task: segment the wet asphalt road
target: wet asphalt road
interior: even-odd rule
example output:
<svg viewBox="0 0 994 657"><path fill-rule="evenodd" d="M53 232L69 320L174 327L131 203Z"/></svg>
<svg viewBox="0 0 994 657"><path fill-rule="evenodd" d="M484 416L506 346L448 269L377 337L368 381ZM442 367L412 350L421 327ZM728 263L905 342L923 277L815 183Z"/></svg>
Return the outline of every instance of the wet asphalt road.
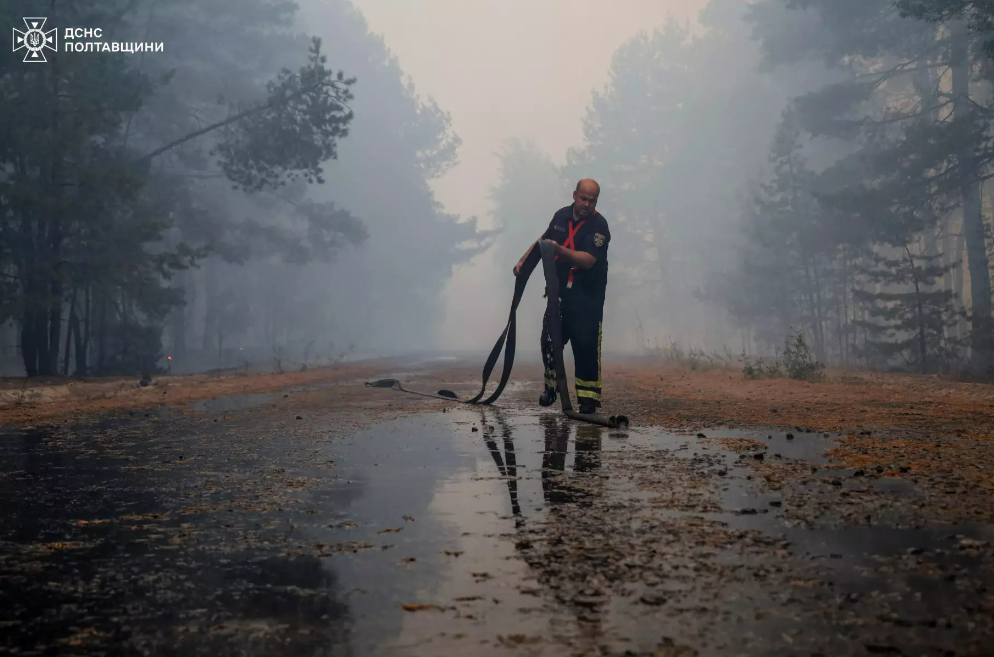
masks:
<svg viewBox="0 0 994 657"><path fill-rule="evenodd" d="M343 431L334 413L289 416L266 395L196 404L184 413L166 408L80 424L4 432L0 443L0 653L28 655L463 655L476 654L611 655L994 655L993 530L987 525L948 527L916 514L916 490L896 480L822 468L828 440L812 433L791 441L782 434L673 435L647 429L614 431L535 411L461 408L384 420L368 429ZM766 447L739 452L718 446L718 437L755 437ZM772 462L788 474L773 485L765 465Z"/></svg>

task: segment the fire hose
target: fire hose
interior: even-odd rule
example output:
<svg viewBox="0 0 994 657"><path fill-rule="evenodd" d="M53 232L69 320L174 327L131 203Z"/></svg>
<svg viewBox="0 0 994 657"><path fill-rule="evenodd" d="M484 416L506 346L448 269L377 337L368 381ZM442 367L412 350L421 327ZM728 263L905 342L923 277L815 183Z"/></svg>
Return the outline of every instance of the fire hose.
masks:
<svg viewBox="0 0 994 657"><path fill-rule="evenodd" d="M482 375L482 386L480 392L471 399L462 400L451 390L441 390L434 394L406 389L397 379L383 379L365 384L370 387L389 388L411 394L468 404L490 405L500 397L509 379L513 365L516 340L516 312L529 278L540 260L535 258L527 258L519 269L507 324L492 350L485 364ZM570 418L611 428L628 427L628 419L624 414L607 417L591 414L581 414L572 408L563 358L562 327L560 321L549 321L549 329L552 337L558 396L561 400L562 412ZM549 317L558 319L560 315L559 283L555 265L554 244L542 240L539 245L546 283L547 312ZM487 384L506 342L506 347L501 378L495 391L484 399Z"/></svg>

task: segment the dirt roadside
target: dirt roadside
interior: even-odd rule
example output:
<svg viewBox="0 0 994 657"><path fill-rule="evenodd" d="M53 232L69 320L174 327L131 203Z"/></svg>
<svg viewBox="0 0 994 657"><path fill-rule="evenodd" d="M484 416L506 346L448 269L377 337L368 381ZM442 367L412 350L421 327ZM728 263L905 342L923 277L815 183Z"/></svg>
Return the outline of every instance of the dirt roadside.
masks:
<svg viewBox="0 0 994 657"><path fill-rule="evenodd" d="M825 383L809 383L787 379L749 380L733 369L698 371L672 364L617 361L603 366L605 413L623 412L641 424L724 426L799 426L823 431L844 432L865 427L886 427L978 438L994 436L994 385L954 382L935 377L863 373L831 373ZM21 424L109 410L134 409L162 404L175 405L235 394L275 392L288 387L356 384L398 370L393 364L339 366L279 374L172 375L157 378L151 386L143 388L133 379L58 380L26 385L23 380L0 380L0 424ZM469 363L451 367L424 368L408 380L431 387L448 384L458 391L475 390L479 380L479 364ZM521 384L517 391L509 390L505 397L526 403L541 381L541 369L533 364L516 365L512 381Z"/></svg>
<svg viewBox="0 0 994 657"><path fill-rule="evenodd" d="M141 409L159 405L182 406L197 401L232 395L271 393L297 386L322 386L361 382L377 374L382 368L368 365L343 365L300 372L255 374L243 373L183 375L170 375L155 378L152 385L142 388L134 378L119 378L76 380L50 380L26 385L23 379L0 380L0 425L22 425L46 422L59 422L107 411Z"/></svg>

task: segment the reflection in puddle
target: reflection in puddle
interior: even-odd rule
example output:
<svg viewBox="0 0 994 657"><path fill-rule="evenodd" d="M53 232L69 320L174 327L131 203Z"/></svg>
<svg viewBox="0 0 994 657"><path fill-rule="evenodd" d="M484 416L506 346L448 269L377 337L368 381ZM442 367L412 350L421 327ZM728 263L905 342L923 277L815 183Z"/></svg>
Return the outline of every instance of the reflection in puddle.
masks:
<svg viewBox="0 0 994 657"><path fill-rule="evenodd" d="M597 475L601 467L600 456L605 428L593 425L579 425L558 414L548 414L537 418L533 416L513 417L491 408L482 416L483 438L498 472L506 478L509 509L520 525L523 517L538 517L547 506L564 503L582 504L590 491L584 482Z"/></svg>

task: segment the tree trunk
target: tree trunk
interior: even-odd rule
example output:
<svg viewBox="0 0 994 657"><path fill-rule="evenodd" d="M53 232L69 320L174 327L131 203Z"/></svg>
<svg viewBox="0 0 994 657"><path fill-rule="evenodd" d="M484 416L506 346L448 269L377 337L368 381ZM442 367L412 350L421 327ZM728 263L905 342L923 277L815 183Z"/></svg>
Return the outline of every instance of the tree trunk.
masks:
<svg viewBox="0 0 994 657"><path fill-rule="evenodd" d="M850 341L848 336L850 323L849 322L848 294L849 286L849 256L847 251L843 247L842 258L843 274L842 295L844 318L844 325L846 333L844 342L845 348L843 360L847 365L850 364Z"/></svg>
<svg viewBox="0 0 994 657"><path fill-rule="evenodd" d="M107 358L108 323L107 319L109 302L108 302L106 286L101 286L96 289L97 303L97 311L96 336L98 348L97 363L97 373L99 374L105 370Z"/></svg>
<svg viewBox="0 0 994 657"><path fill-rule="evenodd" d="M190 304L188 299L189 293L188 277L185 271L181 271L176 274L177 287L182 291L182 302L174 308L172 312L171 333L172 337L171 356L177 361L185 362L187 323Z"/></svg>
<svg viewBox="0 0 994 657"><path fill-rule="evenodd" d="M49 306L45 323L48 342L44 368L48 376L56 376L58 372L58 359L61 342L61 325L63 297L62 285L57 271L52 279L48 301Z"/></svg>
<svg viewBox="0 0 994 657"><path fill-rule="evenodd" d="M955 293L953 277L953 268L956 239L946 234L942 242L942 262L945 270L942 276L942 282L943 290ZM951 230L951 222L947 222L945 229L947 231Z"/></svg>
<svg viewBox="0 0 994 657"><path fill-rule="evenodd" d="M954 312L959 312L961 306L959 297L955 285L955 263L957 240L948 234L952 227L952 221L947 219L944 229L945 235L942 241L942 262L944 269L942 276L942 289L952 295ZM955 324L944 329L944 336L948 342L958 346L958 329L959 319L957 318Z"/></svg>
<svg viewBox="0 0 994 657"><path fill-rule="evenodd" d="M204 268L205 314L201 348L205 357L214 351L216 344L218 318L217 279L216 263L208 262Z"/></svg>
<svg viewBox="0 0 994 657"><path fill-rule="evenodd" d="M938 241L932 227L927 227L923 234L923 239L924 247L923 251L927 262L936 262L931 258L933 258L939 255L938 246ZM936 285L928 286L928 291L934 291Z"/></svg>
<svg viewBox="0 0 994 657"><path fill-rule="evenodd" d="M21 347L24 366L28 377L43 376L52 374L47 366L49 364L48 319L45 310L47 306L47 292L45 283L40 272L41 267L40 262L45 256L32 248L24 267L24 294L21 324ZM35 232L29 228L29 238L33 244L37 244ZM38 224L39 233L44 230L44 226Z"/></svg>
<svg viewBox="0 0 994 657"><path fill-rule="evenodd" d="M68 377L69 375L70 358L74 341L74 321L75 317L70 310L70 317L66 333L62 374L63 377Z"/></svg>
<svg viewBox="0 0 994 657"><path fill-rule="evenodd" d="M21 349L22 359L27 377L34 377L38 376L38 360L37 333L35 325L36 313L30 310L22 315L21 322ZM30 296L30 292L26 296Z"/></svg>
<svg viewBox="0 0 994 657"><path fill-rule="evenodd" d="M864 324L862 328L863 328L864 341L863 343L864 349L869 342L869 333L866 327L865 323L867 318L866 315L866 311L864 306L861 305L854 309L854 317L858 308L859 314L859 320ZM858 332L855 339L858 341ZM867 362L865 358L863 359Z"/></svg>
<svg viewBox="0 0 994 657"><path fill-rule="evenodd" d="M78 293L78 288L74 286L69 303L69 317L66 335L64 356L62 373L63 377L67 377L69 373L70 354L74 339L75 333L78 329L78 322L76 312L76 305Z"/></svg>
<svg viewBox="0 0 994 657"><path fill-rule="evenodd" d="M816 343L815 347L816 353L816 360L823 363L826 359L826 352L827 346L825 336L825 321L819 270L817 262L817 258L812 258L812 268L814 275L814 289L816 304L815 308L817 315L816 319L817 323L817 329L815 335Z"/></svg>
<svg viewBox="0 0 994 657"><path fill-rule="evenodd" d="M958 157L962 169L960 173L963 211L963 234L965 238L971 284L972 328L970 338L973 364L983 372L987 372L991 366L994 353L994 328L991 310L991 283L980 192L975 161L971 152L971 143L962 143ZM971 110L969 100L970 92L969 88L971 69L969 37L966 24L960 21L953 29L952 66L952 92L954 99L955 117L957 121L968 121Z"/></svg>
<svg viewBox="0 0 994 657"><path fill-rule="evenodd" d="M915 290L916 308L916 318L919 329L919 340L920 374L928 374L927 363L927 349L926 328L924 314L922 293L917 273L915 269L914 261L910 250L906 244L905 248L910 268L913 285Z"/></svg>
<svg viewBox="0 0 994 657"><path fill-rule="evenodd" d="M39 295L38 271L40 258L38 233L41 231L40 222L35 220L33 208L23 203L18 209L20 216L20 226L18 232L18 243L13 251L17 262L17 273L23 283L20 318L20 344L22 360L27 377L36 377L39 373L39 354L38 333L39 329L36 325L37 309L41 302ZM18 163L16 178L28 180L30 174L26 171L23 163Z"/></svg>
<svg viewBox="0 0 994 657"><path fill-rule="evenodd" d="M46 375L55 376L58 372L58 359L61 342L63 295L63 275L61 261L61 247L64 236L62 221L64 210L64 144L61 138L61 123L60 74L58 66L58 58L54 58L47 71L48 75L50 98L48 109L50 113L51 148L47 179L49 208L46 224L47 231L39 237L43 241L46 263L45 275L49 279L44 286L47 308L46 323L38 328L43 331L38 338L48 340L45 358L39 362L39 367Z"/></svg>
<svg viewBox="0 0 994 657"><path fill-rule="evenodd" d="M844 362L845 358L844 334L843 307L843 301L840 297L844 295L844 283L840 285L837 277L835 277L835 284L833 287L833 292L835 307L836 321L837 341L839 350L838 355L839 362Z"/></svg>
<svg viewBox="0 0 994 657"><path fill-rule="evenodd" d="M962 312L966 312L965 295L965 271L967 266L966 257L966 241L962 234L955 239L955 255L959 262L954 274L954 282L958 309ZM966 318L961 314L958 319L956 328L957 338L964 345L969 332Z"/></svg>
<svg viewBox="0 0 994 657"><path fill-rule="evenodd" d="M83 312L84 322L86 326L85 334L81 332L79 315L75 310L75 304L70 312L70 330L72 330L75 342L75 357L76 361L75 374L78 377L87 376L87 353L89 340L90 326L90 289L88 284L85 290L83 302Z"/></svg>
<svg viewBox="0 0 994 657"><path fill-rule="evenodd" d="M820 340L818 323L820 319L816 302L815 285L812 280L811 269L808 258L806 253L802 253L804 271L806 286L806 294L809 308L811 329L814 335L816 352L816 358L820 359Z"/></svg>

